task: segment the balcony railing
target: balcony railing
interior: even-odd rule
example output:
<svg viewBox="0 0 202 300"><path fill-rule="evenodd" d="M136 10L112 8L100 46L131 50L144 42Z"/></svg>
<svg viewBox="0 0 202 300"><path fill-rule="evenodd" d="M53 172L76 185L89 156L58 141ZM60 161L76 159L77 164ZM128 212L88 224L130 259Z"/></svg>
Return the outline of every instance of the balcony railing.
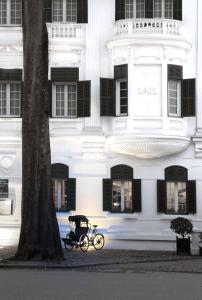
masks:
<svg viewBox="0 0 202 300"><path fill-rule="evenodd" d="M166 19L134 19L132 20L126 19L124 20L120 20L115 23L115 34L118 35L126 35L149 34L166 35L177 36L181 36L182 23L181 21Z"/></svg>
<svg viewBox="0 0 202 300"><path fill-rule="evenodd" d="M50 38L58 38L77 39L81 39L81 35L82 29L81 31L81 26L76 24L68 24L52 23L48 23L47 26L49 37Z"/></svg>

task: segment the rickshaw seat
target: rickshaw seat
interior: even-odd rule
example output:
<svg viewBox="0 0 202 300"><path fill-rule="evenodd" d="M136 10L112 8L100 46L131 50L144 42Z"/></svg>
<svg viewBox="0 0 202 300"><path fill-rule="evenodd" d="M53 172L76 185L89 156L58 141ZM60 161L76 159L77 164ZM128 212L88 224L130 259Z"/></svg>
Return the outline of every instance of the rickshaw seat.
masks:
<svg viewBox="0 0 202 300"><path fill-rule="evenodd" d="M88 231L88 227L79 227L75 229L75 236L77 241L79 241L80 238L82 234L86 234Z"/></svg>

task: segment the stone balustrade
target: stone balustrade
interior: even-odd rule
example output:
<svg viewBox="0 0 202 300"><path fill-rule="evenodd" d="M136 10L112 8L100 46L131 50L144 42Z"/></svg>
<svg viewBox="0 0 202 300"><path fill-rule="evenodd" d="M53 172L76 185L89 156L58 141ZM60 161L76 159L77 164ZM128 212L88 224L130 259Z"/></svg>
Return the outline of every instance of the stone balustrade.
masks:
<svg viewBox="0 0 202 300"><path fill-rule="evenodd" d="M48 23L47 26L48 30L48 34L50 39L55 38L76 39L80 40L82 35L81 25L75 24L68 24L52 23Z"/></svg>

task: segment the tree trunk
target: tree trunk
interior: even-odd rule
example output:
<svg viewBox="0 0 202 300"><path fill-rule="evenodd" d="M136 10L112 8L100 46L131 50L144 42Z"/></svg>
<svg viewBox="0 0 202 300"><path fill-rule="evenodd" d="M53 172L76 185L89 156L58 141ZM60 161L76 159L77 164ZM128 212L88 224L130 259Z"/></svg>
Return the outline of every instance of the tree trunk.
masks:
<svg viewBox="0 0 202 300"><path fill-rule="evenodd" d="M48 38L46 26L44 18L44 0L26 0L24 10L23 39L24 63L24 99L22 105L22 221L20 237L16 258L24 260L31 259L36 257L40 259L62 259L63 255L55 209L51 193L51 163L50 152L49 129L49 114L48 91Z"/></svg>

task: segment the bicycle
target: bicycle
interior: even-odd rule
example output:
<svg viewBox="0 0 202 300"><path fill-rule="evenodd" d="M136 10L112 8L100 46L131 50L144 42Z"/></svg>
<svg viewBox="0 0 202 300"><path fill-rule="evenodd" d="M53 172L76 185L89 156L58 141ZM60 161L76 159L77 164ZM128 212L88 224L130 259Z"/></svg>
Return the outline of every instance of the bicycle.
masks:
<svg viewBox="0 0 202 300"><path fill-rule="evenodd" d="M90 225L89 230L89 245L94 247L97 250L101 250L103 247L105 242L104 237L104 235L98 232L96 228L97 228L97 225L93 225L89 224ZM90 227L93 226L93 229Z"/></svg>

